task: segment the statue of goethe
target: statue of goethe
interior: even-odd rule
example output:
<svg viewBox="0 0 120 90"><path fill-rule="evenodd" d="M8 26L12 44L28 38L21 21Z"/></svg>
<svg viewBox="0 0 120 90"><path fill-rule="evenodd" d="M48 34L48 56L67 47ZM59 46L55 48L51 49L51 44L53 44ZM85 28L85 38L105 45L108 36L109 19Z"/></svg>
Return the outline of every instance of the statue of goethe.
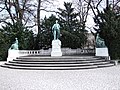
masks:
<svg viewBox="0 0 120 90"><path fill-rule="evenodd" d="M52 26L52 30L54 38L54 40L55 40L59 39L60 35L60 25L58 24L58 20L56 20L56 23Z"/></svg>

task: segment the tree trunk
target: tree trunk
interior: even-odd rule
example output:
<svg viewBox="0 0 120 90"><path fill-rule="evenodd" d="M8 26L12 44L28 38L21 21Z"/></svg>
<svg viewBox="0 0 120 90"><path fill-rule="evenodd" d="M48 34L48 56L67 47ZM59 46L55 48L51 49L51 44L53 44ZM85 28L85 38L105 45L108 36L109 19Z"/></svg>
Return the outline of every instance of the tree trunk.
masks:
<svg viewBox="0 0 120 90"><path fill-rule="evenodd" d="M109 0L106 0L106 8L109 8Z"/></svg>
<svg viewBox="0 0 120 90"><path fill-rule="evenodd" d="M37 14L37 22L38 28L38 32L36 40L36 44L35 49L40 49L40 48L41 44L40 46L41 42L40 44L41 40L41 32L40 19L40 10L41 4L41 0L38 1Z"/></svg>

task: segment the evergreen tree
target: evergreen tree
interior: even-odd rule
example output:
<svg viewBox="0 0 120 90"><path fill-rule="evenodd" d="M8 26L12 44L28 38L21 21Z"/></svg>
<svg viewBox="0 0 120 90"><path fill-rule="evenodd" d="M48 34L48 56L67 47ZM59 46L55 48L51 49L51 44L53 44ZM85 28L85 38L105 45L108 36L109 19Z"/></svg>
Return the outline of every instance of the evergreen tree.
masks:
<svg viewBox="0 0 120 90"><path fill-rule="evenodd" d="M64 2L65 9L58 8L59 12L59 16L58 14L59 17L64 30L66 30L70 32L72 32L76 29L75 24L76 26L78 21L77 18L78 14L76 13L74 13L74 8L72 8L72 3L70 3L66 2L68 3Z"/></svg>
<svg viewBox="0 0 120 90"><path fill-rule="evenodd" d="M113 9L110 8L112 7L106 7L108 8L104 9L104 12L100 12L95 19L96 25L100 28L96 29L97 31L100 35L100 37L104 39L105 41L105 43L108 48L109 54L112 60L113 59L120 59L120 48L119 50L120 46L120 36L119 38L120 34L120 14L116 13Z"/></svg>
<svg viewBox="0 0 120 90"><path fill-rule="evenodd" d="M57 19L55 15L54 17L53 13L49 18L45 17L42 21L41 26L41 36L42 48L47 49L51 47L51 43L53 39L52 28L53 25Z"/></svg>
<svg viewBox="0 0 120 90"><path fill-rule="evenodd" d="M0 55L0 59L2 60L6 60L8 51L9 47L10 49L11 44L13 44L15 40L15 38L18 38L19 43L19 47L20 51L22 49L26 50L29 49L34 49L34 44L33 46L34 42L34 39L33 32L28 30L28 29L24 27L21 23L17 22L14 24L9 23L5 26L2 26L1 30L0 28L0 52L1 50Z"/></svg>
<svg viewBox="0 0 120 90"><path fill-rule="evenodd" d="M80 22L77 18L78 14L74 12L74 8L72 8L72 3L64 2L65 9L58 8L59 12L58 15L59 13L58 17L59 16L61 27L62 36L61 39L63 43L63 47L77 48L81 48L84 47L85 42L86 44L87 39L86 34L86 30L82 27L84 26L81 26Z"/></svg>

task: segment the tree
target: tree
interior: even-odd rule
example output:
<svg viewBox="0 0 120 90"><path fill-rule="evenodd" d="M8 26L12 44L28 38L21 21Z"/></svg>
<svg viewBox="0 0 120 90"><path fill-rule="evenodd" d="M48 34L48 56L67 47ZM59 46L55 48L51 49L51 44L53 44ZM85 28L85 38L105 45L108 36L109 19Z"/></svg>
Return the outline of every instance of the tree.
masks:
<svg viewBox="0 0 120 90"><path fill-rule="evenodd" d="M14 23L13 24L17 22L21 23L25 26L29 25L28 24L28 23L33 22L34 22L34 18L36 17L35 12L35 8L32 8L36 6L34 4L36 3L30 3L33 1L29 0L1 0L0 7L1 10L0 11L1 14L0 23L3 22L7 23L8 22ZM31 26L34 26L32 23Z"/></svg>
<svg viewBox="0 0 120 90"><path fill-rule="evenodd" d="M98 2L97 3L93 3L93 0L92 3L90 5L95 17L94 16L94 20L96 24L95 30L100 34L100 37L104 39L105 43L108 48L109 56L110 54L111 59L116 59L120 58L120 54L119 56L120 51L119 49L120 44L119 40L120 42L119 34L120 36L119 32L120 33L119 31L120 27L119 22L120 24L119 20L120 22L120 15L119 17L120 11L119 7L118 3L119 5L119 0L106 0L106 6L104 8L100 8L102 1L103 0L98 0Z"/></svg>
<svg viewBox="0 0 120 90"><path fill-rule="evenodd" d="M45 48L50 48L51 47L51 43L53 39L52 28L53 25L57 19L55 15L54 17L53 13L49 18L46 17L42 20L41 25L41 42L42 40L41 44L42 42L42 47Z"/></svg>
<svg viewBox="0 0 120 90"><path fill-rule="evenodd" d="M52 2L53 2L54 0L37 0L37 26L38 28L37 29L38 29L38 33L36 38L36 46L35 46L35 49L39 49L42 48L42 38L41 37L42 37L42 31L41 30L40 20L41 20L40 14L41 15L41 12L43 10L47 12L51 12L50 10L47 10L47 7L46 6L50 6L50 4L53 4ZM45 7L43 5L46 4ZM49 5L48 5L49 4Z"/></svg>
<svg viewBox="0 0 120 90"><path fill-rule="evenodd" d="M7 56L7 52L11 45L15 40L16 36L18 39L19 43L19 47L20 51L22 49L26 50L30 49L34 49L34 44L33 46L34 42L34 38L33 38L34 36L32 31L30 31L20 23L16 22L18 23L13 24L9 23L5 25L7 26L2 26L2 28L0 30L0 51L1 49L0 57L2 60L6 60Z"/></svg>
<svg viewBox="0 0 120 90"><path fill-rule="evenodd" d="M96 22L99 27L99 31L98 29L100 35L105 41L106 45L108 48L109 54L112 60L113 59L119 59L120 57L120 53L119 55L120 51L119 49L120 47L120 36L119 38L120 34L120 30L119 32L120 26L120 15L118 14L109 6L109 8L108 6L105 10L104 8L104 12L99 13L97 16L99 19L99 23L97 20Z"/></svg>
<svg viewBox="0 0 120 90"><path fill-rule="evenodd" d="M36 39L36 43L35 47L36 49L40 49L41 40L40 35L41 37L41 25L40 27L41 20L40 22L41 18L41 11L43 10L48 12L51 10L47 10L47 7L53 5L53 3L51 3L55 0L1 0L0 3L0 12L1 14L0 23L2 22L6 23L11 22L9 23L16 24L14 23L18 22L22 24L26 27L30 27L28 28L31 29L35 26L39 27L37 28L38 32Z"/></svg>
<svg viewBox="0 0 120 90"><path fill-rule="evenodd" d="M58 15L60 19L61 29L62 35L61 39L63 43L64 41L64 45L62 46L74 48L79 48L83 47L85 43L87 38L86 37L86 32L85 32L86 30L82 28L81 24L80 26L80 21L77 19L78 13L76 13L74 12L74 8L72 8L72 3L64 2L65 9L58 8L59 11Z"/></svg>
<svg viewBox="0 0 120 90"><path fill-rule="evenodd" d="M72 8L72 3L70 3L66 2L68 3L64 2L65 9L58 8L59 11L58 14L59 17L63 27L65 28L63 29L67 29L69 32L73 32L73 29L75 29L75 25L77 22L78 21L76 17L79 15L76 13L74 13L74 8ZM74 25L73 26L73 24L74 24Z"/></svg>
<svg viewBox="0 0 120 90"><path fill-rule="evenodd" d="M75 9L78 14L79 20L80 20L80 24L84 30L86 27L85 23L86 23L88 15L89 15L90 7L91 0L88 0L86 3L85 0L73 0L74 6Z"/></svg>

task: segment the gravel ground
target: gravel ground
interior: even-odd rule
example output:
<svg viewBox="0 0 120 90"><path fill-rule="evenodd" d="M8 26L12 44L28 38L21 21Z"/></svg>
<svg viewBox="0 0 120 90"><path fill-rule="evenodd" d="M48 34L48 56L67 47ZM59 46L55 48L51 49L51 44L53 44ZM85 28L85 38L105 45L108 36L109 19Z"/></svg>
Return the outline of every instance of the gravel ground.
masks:
<svg viewBox="0 0 120 90"><path fill-rule="evenodd" d="M56 71L58 70L53 71L49 70L50 71L44 70L46 71L40 70L28 70L10 69L0 67L0 90L120 90L120 65L116 66L103 68L92 69L80 70L61 70Z"/></svg>

